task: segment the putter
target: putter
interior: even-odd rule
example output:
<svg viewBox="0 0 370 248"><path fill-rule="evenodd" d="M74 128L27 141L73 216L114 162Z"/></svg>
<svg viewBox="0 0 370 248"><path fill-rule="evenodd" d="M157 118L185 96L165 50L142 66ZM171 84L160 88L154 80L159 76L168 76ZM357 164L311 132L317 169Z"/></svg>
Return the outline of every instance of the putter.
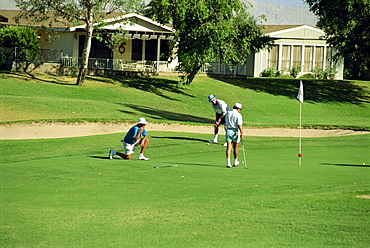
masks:
<svg viewBox="0 0 370 248"><path fill-rule="evenodd" d="M243 159L244 167L246 169L248 169L247 164L245 152L244 142L242 138L242 147L243 157L244 161Z"/></svg>
<svg viewBox="0 0 370 248"><path fill-rule="evenodd" d="M157 167L159 166L154 166L154 168L160 168L171 167L175 167L179 165L168 165L170 166L165 166Z"/></svg>

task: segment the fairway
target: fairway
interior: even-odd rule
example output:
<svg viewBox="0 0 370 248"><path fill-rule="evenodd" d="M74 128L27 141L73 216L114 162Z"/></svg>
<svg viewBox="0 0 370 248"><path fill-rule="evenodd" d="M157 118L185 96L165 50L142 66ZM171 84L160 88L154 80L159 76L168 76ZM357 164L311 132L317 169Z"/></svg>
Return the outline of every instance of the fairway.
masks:
<svg viewBox="0 0 370 248"><path fill-rule="evenodd" d="M298 166L298 138L245 137L248 170L241 166L226 169L225 148L220 145L205 145L210 135L189 133L161 132L149 132L151 142L146 154L150 161L126 161L118 158L107 160L108 150L113 149L122 150L121 134L100 135L74 138L0 141L2 178L1 183L2 194L1 247L309 247L369 247L370 199L356 197L370 194L370 135L303 139L303 151L302 166Z"/></svg>

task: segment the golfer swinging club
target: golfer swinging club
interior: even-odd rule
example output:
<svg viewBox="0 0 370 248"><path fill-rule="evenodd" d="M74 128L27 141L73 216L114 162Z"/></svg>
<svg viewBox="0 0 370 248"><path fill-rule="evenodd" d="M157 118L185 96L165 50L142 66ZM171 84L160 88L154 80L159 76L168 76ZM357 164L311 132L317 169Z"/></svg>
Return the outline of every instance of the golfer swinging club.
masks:
<svg viewBox="0 0 370 248"><path fill-rule="evenodd" d="M145 158L144 153L149 143L149 139L147 138L148 134L145 128L148 123L147 122L144 118L140 118L139 117L138 122L135 126L131 127L122 141L123 143L125 154L121 153L114 150L110 150L109 154L109 158L112 159L114 155L118 155L124 159L130 160L132 157L133 152L134 154L134 147L139 144L141 147L141 151L138 158L140 160L148 160L150 159L146 157Z"/></svg>
<svg viewBox="0 0 370 248"><path fill-rule="evenodd" d="M213 103L212 104L213 108L216 115L214 127L214 138L208 142L211 143L217 143L218 141L218 137L219 127L221 124L225 124L225 116L228 110L229 111L230 110L228 106L223 100L217 99L215 95L212 94L208 96L208 101ZM226 146L226 143L223 145Z"/></svg>
<svg viewBox="0 0 370 248"><path fill-rule="evenodd" d="M231 152L232 148L234 151L234 162L233 166L235 167L239 165L238 156L238 145L241 139L243 139L242 119L242 115L240 113L242 106L243 105L239 103L235 103L232 111L228 111L225 118L226 124L226 137L227 147L226 152L227 166L228 168L232 167L230 160Z"/></svg>

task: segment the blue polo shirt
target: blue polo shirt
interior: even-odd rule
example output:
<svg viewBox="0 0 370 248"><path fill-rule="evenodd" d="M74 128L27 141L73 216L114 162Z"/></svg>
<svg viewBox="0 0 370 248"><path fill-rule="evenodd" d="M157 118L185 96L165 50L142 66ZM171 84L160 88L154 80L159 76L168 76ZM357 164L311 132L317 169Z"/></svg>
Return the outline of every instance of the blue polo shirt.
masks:
<svg viewBox="0 0 370 248"><path fill-rule="evenodd" d="M130 129L124 138L124 142L126 143L133 144L135 143L134 137L136 137L140 129L141 128L136 125L131 128ZM143 133L142 131L141 137L146 136L148 135L146 130L144 127Z"/></svg>

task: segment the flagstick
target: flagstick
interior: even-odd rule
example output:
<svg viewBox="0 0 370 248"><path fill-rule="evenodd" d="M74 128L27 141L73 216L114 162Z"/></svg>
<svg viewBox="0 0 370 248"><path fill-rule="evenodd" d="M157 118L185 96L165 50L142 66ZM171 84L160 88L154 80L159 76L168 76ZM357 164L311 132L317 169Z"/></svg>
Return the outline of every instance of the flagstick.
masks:
<svg viewBox="0 0 370 248"><path fill-rule="evenodd" d="M302 154L302 102L300 102L300 130L299 145L299 154ZM299 156L299 166L301 166L301 164L302 160L301 162L302 157Z"/></svg>

